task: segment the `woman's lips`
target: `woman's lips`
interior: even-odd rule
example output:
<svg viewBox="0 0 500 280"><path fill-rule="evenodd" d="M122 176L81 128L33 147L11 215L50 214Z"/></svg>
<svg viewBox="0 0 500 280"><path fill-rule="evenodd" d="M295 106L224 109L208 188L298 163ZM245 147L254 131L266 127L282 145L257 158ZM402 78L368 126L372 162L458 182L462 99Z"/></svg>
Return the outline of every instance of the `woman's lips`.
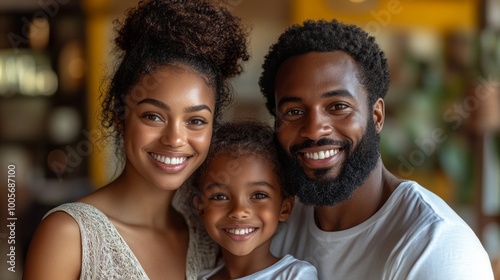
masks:
<svg viewBox="0 0 500 280"><path fill-rule="evenodd" d="M149 153L151 161L161 170L167 173L178 173L184 170L184 169L187 165L190 157L186 156L169 156L153 153L151 152Z"/></svg>

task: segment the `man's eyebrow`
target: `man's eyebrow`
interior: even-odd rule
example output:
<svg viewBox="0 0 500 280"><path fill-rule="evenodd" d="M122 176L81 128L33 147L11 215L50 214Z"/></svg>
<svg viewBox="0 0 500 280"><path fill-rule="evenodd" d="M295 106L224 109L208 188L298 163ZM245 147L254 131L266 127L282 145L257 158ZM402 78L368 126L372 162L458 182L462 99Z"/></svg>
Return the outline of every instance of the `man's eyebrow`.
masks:
<svg viewBox="0 0 500 280"><path fill-rule="evenodd" d="M281 99L277 105L278 109L279 108L284 105L288 103L299 102L303 99L302 98L296 97L285 97Z"/></svg>
<svg viewBox="0 0 500 280"><path fill-rule="evenodd" d="M170 106L158 100L150 98L146 98L141 100L136 104L138 105L146 103L146 104L150 104L164 110L169 111L170 111ZM211 113L213 112L212 111L209 106L205 105L206 104L202 104L200 105L196 105L184 108L184 112L186 113L199 112L197 111L207 110Z"/></svg>
<svg viewBox="0 0 500 280"><path fill-rule="evenodd" d="M326 92L321 95L321 98L326 98L335 96L352 97L353 97L353 94L347 90L341 89L337 90L334 90ZM281 99L277 105L278 108L288 103L297 102L303 101L302 100L302 98L298 97L285 97Z"/></svg>
<svg viewBox="0 0 500 280"><path fill-rule="evenodd" d="M341 89L337 90L333 90L325 93L320 96L323 98L325 98L335 96L349 97L353 97L353 94L349 91L344 89Z"/></svg>

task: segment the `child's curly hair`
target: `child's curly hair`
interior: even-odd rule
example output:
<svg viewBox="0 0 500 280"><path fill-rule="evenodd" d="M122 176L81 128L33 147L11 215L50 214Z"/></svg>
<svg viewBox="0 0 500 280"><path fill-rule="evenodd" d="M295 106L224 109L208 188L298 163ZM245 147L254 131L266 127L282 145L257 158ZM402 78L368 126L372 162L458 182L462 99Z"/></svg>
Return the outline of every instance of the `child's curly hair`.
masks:
<svg viewBox="0 0 500 280"><path fill-rule="evenodd" d="M235 159L242 156L251 155L266 161L276 175L281 188L282 197L289 197L290 195L285 187L284 172L279 161L277 150L278 143L273 130L270 126L260 121L245 120L243 121L229 122L221 124L214 132L214 135L208 155L205 161L192 176L189 183L194 190L195 194L199 192L199 187L208 166L212 160L221 155L227 156Z"/></svg>
<svg viewBox="0 0 500 280"><path fill-rule="evenodd" d="M150 1L141 1L138 6L128 11L126 19L122 22L115 20L117 35L114 41L118 50L121 54L119 63L110 82L108 90L103 95L101 123L104 128L114 130L115 143L120 143L123 137L120 127L125 117L126 97L142 76L153 72L164 66L188 67L194 70L204 77L208 84L212 86L216 94L216 103L214 115L214 122L218 120L221 107L227 106L231 100L231 89L228 79L240 74L243 70L242 63L250 58L247 49L247 31L239 18L231 14L226 8L213 5L203 0L152 0Z"/></svg>

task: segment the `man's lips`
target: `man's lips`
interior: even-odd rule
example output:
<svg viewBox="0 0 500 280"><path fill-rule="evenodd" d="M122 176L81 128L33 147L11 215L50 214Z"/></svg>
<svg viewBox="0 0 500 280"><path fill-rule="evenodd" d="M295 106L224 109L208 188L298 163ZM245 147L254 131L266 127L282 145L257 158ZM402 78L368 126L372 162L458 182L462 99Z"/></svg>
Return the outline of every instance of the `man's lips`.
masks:
<svg viewBox="0 0 500 280"><path fill-rule="evenodd" d="M314 152L305 152L303 153L305 157L305 158L315 160L321 160L333 157L334 156L339 152L339 149L325 149L327 150L323 150Z"/></svg>
<svg viewBox="0 0 500 280"><path fill-rule="evenodd" d="M321 169L328 168L332 167L339 162L343 149L338 147L326 146L321 147L306 148L298 151L297 156L298 160L302 164L304 168L317 169Z"/></svg>

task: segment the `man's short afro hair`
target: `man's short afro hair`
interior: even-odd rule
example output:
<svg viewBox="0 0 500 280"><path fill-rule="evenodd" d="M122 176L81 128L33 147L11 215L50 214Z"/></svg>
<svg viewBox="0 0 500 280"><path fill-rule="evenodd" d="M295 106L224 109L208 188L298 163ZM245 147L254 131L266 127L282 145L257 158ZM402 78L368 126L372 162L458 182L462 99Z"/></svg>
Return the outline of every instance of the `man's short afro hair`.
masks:
<svg viewBox="0 0 500 280"><path fill-rule="evenodd" d="M369 106L371 107L378 98L384 98L388 90L390 83L390 77L387 62L384 53L377 44L374 37L355 25L345 24L335 20L330 21L322 20L315 21L311 20L307 20L301 25L292 25L279 37L278 42L271 46L263 64L263 71L259 80L259 85L262 93L266 99L266 107L273 116L276 116L274 88L277 71L282 63L290 57L305 54L311 52L325 52L342 51L350 55L358 64L360 71L359 80L369 93Z"/></svg>

